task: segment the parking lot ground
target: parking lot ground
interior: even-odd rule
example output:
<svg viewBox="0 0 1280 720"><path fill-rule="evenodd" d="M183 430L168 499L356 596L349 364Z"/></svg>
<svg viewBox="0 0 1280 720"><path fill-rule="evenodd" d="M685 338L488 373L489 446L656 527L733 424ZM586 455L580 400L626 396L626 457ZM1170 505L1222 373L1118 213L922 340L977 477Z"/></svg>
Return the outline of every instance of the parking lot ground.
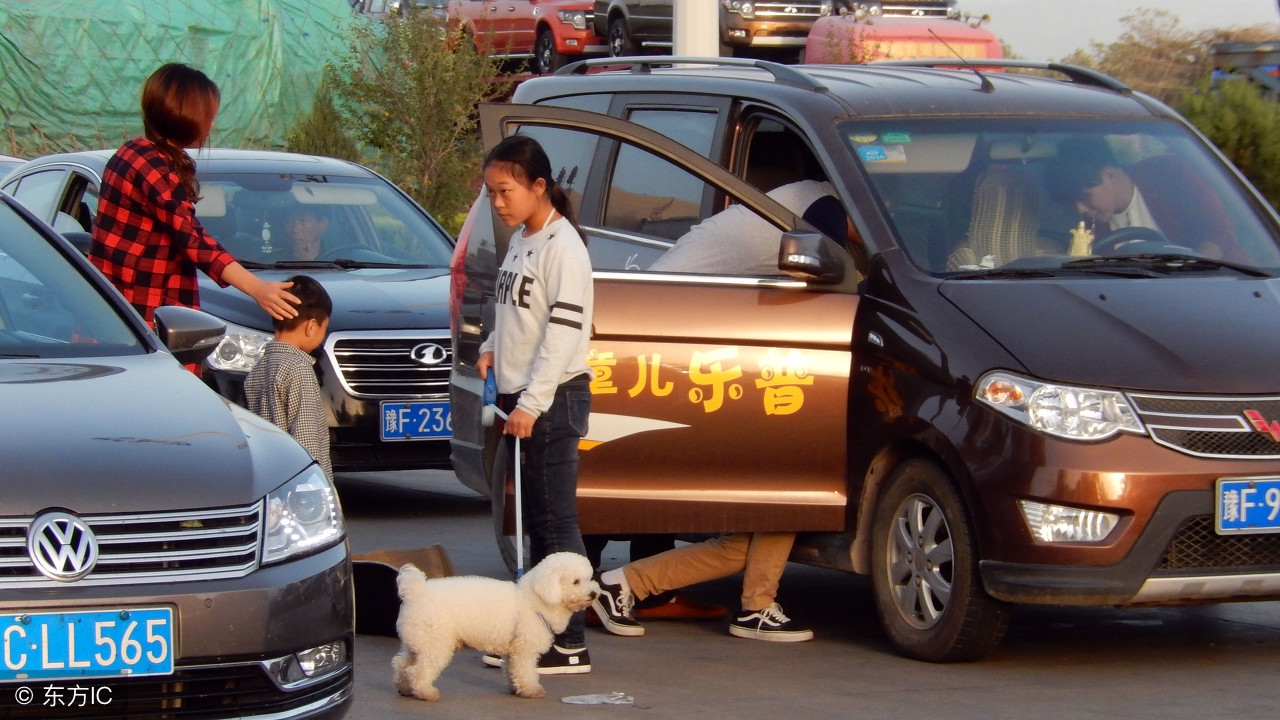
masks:
<svg viewBox="0 0 1280 720"><path fill-rule="evenodd" d="M350 719L367 720L476 718L480 717L565 718L667 718L801 719L846 717L869 718L1159 718L1274 717L1280 707L1280 602L1118 610L1111 608L1018 607L1005 641L983 662L937 666L896 656L879 629L867 579L793 564L784 576L779 598L788 613L813 625L815 641L795 644L757 642L728 636L724 622L646 622L646 636L626 639L589 628L588 641L594 670L588 675L543 678L549 696L536 701L509 696L500 671L484 667L476 650L462 649L438 682L443 698L432 704L395 694L389 660L399 647L396 638L363 635L356 638L357 698ZM441 544L447 549L459 573L502 577L504 570L491 536L487 502L461 486L447 472L426 477L423 490L397 490L340 477L340 491L349 518L353 553ZM692 588L695 599L729 605L737 601L739 578L730 578ZM559 701L565 696L620 692L635 698L632 705L574 706ZM627 547L613 542L605 550L605 565L623 563Z"/></svg>

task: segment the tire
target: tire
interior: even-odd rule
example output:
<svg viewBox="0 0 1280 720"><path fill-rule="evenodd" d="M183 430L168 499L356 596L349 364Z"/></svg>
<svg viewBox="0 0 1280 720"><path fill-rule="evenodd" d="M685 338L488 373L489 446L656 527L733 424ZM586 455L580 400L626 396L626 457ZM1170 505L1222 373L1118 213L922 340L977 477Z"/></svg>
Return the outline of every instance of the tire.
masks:
<svg viewBox="0 0 1280 720"><path fill-rule="evenodd" d="M552 73L566 64L566 56L557 50L555 38L551 30L544 28L539 32L535 41L533 63L533 71L537 74L547 74Z"/></svg>
<svg viewBox="0 0 1280 720"><path fill-rule="evenodd" d="M500 554L510 574L514 579L517 569L517 556L514 536L505 533L506 495L509 462L506 450L500 450L494 459L494 465L490 489L491 514L496 542ZM523 556L527 568L530 555L527 539L524 539Z"/></svg>
<svg viewBox="0 0 1280 720"><path fill-rule="evenodd" d="M904 656L930 662L959 662L979 659L1000 642L1008 625L1010 606L988 597L981 585L975 541L963 503L947 475L933 463L923 460L909 460L896 469L888 480L876 507L873 528L871 566L873 591L880 623L897 651Z"/></svg>
<svg viewBox="0 0 1280 720"><path fill-rule="evenodd" d="M630 36L625 18L618 17L609 22L607 41L610 57L632 56L637 54L638 48Z"/></svg>

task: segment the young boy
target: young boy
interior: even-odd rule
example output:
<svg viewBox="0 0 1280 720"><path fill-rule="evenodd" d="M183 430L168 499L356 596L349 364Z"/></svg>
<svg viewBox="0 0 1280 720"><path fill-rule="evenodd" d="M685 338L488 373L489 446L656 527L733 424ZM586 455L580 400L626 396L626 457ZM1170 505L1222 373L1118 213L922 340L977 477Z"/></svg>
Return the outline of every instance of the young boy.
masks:
<svg viewBox="0 0 1280 720"><path fill-rule="evenodd" d="M310 453L332 480L332 471L326 410L313 367L314 359L309 354L321 345L326 333L332 308L332 301L325 289L310 276L298 275L287 279L293 284L289 291L299 299L296 317L284 320L274 319L275 338L264 346L262 356L245 379L244 388L249 409L287 431Z"/></svg>

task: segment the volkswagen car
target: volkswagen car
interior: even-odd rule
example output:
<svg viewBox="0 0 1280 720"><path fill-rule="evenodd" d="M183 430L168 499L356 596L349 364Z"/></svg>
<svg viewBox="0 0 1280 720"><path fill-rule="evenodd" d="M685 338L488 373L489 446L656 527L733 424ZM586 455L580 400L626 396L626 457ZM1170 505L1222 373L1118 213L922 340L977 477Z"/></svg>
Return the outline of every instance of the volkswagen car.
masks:
<svg viewBox="0 0 1280 720"><path fill-rule="evenodd" d="M277 427L218 396L181 365L209 353L223 333L225 323L197 310L161 307L153 331L77 250L12 198L0 194L0 459L6 489L0 500L0 652L0 705L6 718L94 717L165 718L342 718L352 700L353 584L343 516L333 485L303 448Z"/></svg>
<svg viewBox="0 0 1280 720"><path fill-rule="evenodd" d="M334 471L448 468L451 427L447 386L452 360L448 318L449 262L454 242L447 232L405 193L374 172L351 162L289 153L216 149L196 154L202 198L195 208L202 225L242 264L265 280L283 280L295 274L308 274L323 284L335 305L326 342L317 354L316 370L328 407ZM101 150L51 155L32 160L5 178L3 188L87 252L103 170L113 151ZM271 318L247 296L233 288L221 288L200 273L201 308L227 322L228 333L206 362L203 377L225 398L244 404L243 381L273 333ZM295 253L294 242L309 221L312 231L321 226L319 253Z"/></svg>

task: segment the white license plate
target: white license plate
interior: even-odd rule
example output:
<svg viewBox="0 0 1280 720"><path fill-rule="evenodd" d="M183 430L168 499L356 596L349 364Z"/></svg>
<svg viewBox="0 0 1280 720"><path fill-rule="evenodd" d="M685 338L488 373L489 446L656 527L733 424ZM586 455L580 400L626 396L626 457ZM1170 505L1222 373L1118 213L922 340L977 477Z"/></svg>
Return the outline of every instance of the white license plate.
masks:
<svg viewBox="0 0 1280 720"><path fill-rule="evenodd" d="M1280 532L1280 478L1253 478L1249 479L1218 479L1216 493L1217 505L1216 514L1216 529L1219 534L1256 534Z"/></svg>
<svg viewBox="0 0 1280 720"><path fill-rule="evenodd" d="M381 405L381 440L392 441L450 438L452 434L452 425L449 401L419 402L393 402L383 401Z"/></svg>
<svg viewBox="0 0 1280 720"><path fill-rule="evenodd" d="M173 670L172 608L147 608L101 611L17 614L2 616L0 625L0 682L161 675L171 674Z"/></svg>

